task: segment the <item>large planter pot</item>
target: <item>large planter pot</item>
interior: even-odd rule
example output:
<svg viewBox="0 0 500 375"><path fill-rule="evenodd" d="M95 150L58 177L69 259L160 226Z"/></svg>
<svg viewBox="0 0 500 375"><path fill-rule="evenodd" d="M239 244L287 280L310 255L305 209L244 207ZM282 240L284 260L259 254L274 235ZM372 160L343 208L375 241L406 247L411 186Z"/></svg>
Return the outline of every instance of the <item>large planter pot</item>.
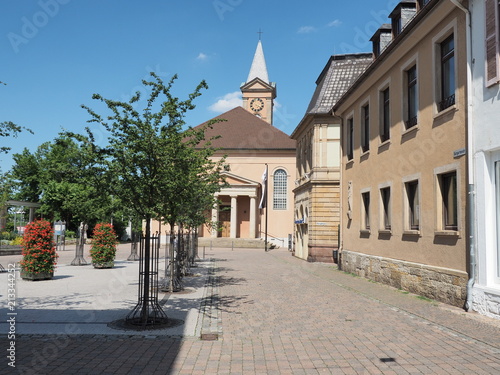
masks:
<svg viewBox="0 0 500 375"><path fill-rule="evenodd" d="M20 275L23 280L33 281L48 280L52 279L54 275L54 272L48 272L32 273L21 270Z"/></svg>
<svg viewBox="0 0 500 375"><path fill-rule="evenodd" d="M114 261L107 261L109 262L97 263L93 263L91 264L95 267L93 268L104 269L113 268L114 266Z"/></svg>

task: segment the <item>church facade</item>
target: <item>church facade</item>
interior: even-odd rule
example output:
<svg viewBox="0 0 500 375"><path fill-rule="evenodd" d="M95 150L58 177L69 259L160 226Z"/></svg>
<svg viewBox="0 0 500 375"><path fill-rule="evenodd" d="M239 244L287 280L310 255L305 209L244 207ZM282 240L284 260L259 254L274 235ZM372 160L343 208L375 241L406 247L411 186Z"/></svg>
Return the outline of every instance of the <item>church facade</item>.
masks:
<svg viewBox="0 0 500 375"><path fill-rule="evenodd" d="M253 239L266 237L266 227L268 241L280 247L288 247L288 238L293 232L293 186L295 179L296 153L296 142L273 125L273 107L276 96L276 84L269 80L261 41L259 40L247 80L240 87L242 94L242 107L237 107L216 117L225 121L219 122L206 132L207 138L219 134L220 138L212 142L213 147L221 149L215 154L215 159L226 155L226 169L224 173L229 186L222 189L217 195L219 203L211 212L211 222L218 225L204 226L199 230L200 237L216 238L220 237ZM263 193L267 185L267 194ZM267 177L267 184L263 182Z"/></svg>

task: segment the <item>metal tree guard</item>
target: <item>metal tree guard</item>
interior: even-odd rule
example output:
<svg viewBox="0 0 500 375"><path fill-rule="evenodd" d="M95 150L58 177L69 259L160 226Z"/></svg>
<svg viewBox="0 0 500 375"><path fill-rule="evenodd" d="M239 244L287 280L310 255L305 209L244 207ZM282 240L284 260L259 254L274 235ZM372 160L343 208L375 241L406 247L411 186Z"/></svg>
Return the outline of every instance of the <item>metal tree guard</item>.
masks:
<svg viewBox="0 0 500 375"><path fill-rule="evenodd" d="M181 235L179 231L176 236L174 229L170 231L170 242L167 246L168 254L168 262L166 258L165 278L162 287L162 292L178 292L184 289L182 281L180 275L180 267L179 258L181 242L183 242L180 239Z"/></svg>
<svg viewBox="0 0 500 375"><path fill-rule="evenodd" d="M131 252L128 258L126 259L129 261L136 261L140 259L139 255L137 253L137 245L138 241L140 238L140 233L138 233L134 231L132 231L131 246Z"/></svg>
<svg viewBox="0 0 500 375"><path fill-rule="evenodd" d="M81 223L79 229L79 236L76 248L75 257L71 264L72 265L78 266L83 265L87 265L87 261L84 258L83 253L84 255L85 234L87 230L88 226L82 222Z"/></svg>
<svg viewBox="0 0 500 375"><path fill-rule="evenodd" d="M139 293L138 302L132 311L125 318L126 323L145 328L166 324L170 321L158 302L158 271L159 257L160 237L158 232L152 238L147 230L146 237L141 236L140 241L139 279Z"/></svg>

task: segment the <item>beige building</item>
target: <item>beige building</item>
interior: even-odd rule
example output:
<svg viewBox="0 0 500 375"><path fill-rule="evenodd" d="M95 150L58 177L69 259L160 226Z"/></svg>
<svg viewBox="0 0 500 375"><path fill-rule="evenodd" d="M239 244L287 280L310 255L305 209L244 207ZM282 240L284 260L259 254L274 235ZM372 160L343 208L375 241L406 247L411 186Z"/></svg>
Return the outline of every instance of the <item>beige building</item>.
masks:
<svg viewBox="0 0 500 375"><path fill-rule="evenodd" d="M317 86L305 115L290 137L297 141L297 161L295 187L294 191L295 205L294 256L310 261L333 261L333 252L338 249L338 238L340 219L340 151L341 118L331 115L331 108L352 83L366 68L372 60L372 54L332 55L316 82Z"/></svg>
<svg viewBox="0 0 500 375"><path fill-rule="evenodd" d="M374 61L333 108L334 113L342 119L342 198L341 265L343 270L350 272L434 299L462 307L466 297L467 270L466 183L466 141L467 99L466 95L467 75L465 14L449 0L401 1L391 14L390 24L382 26L372 38Z"/></svg>

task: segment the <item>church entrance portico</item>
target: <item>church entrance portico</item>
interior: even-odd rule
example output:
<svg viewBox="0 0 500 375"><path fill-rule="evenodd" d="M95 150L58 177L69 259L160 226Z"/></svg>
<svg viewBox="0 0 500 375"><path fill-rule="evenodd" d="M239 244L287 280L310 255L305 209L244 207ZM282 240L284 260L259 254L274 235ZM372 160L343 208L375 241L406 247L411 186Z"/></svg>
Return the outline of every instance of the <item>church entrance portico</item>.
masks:
<svg viewBox="0 0 500 375"><path fill-rule="evenodd" d="M260 220L257 206L258 204L257 198L260 191L260 183L249 180L233 174L227 173L226 178L230 186L222 189L217 195L219 202L218 208L212 210L212 221L219 223L219 231L215 227L212 232L211 237L247 238L256 238L257 226Z"/></svg>

